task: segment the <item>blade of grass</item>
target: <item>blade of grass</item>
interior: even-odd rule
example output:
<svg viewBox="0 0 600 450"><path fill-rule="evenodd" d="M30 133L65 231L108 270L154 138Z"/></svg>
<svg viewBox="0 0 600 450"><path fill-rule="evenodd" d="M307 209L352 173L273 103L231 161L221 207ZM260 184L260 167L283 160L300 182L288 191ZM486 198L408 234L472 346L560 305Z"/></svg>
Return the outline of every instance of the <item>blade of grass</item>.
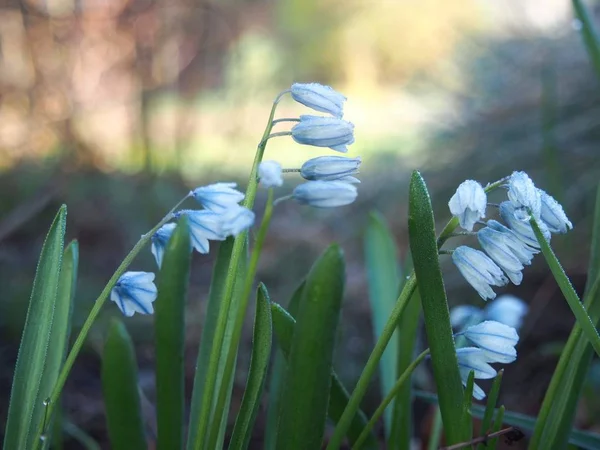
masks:
<svg viewBox="0 0 600 450"><path fill-rule="evenodd" d="M134 347L130 337L123 323L117 319L113 319L109 327L102 358L102 386L109 439L113 450L147 450L138 387L138 373Z"/></svg>
<svg viewBox="0 0 600 450"><path fill-rule="evenodd" d="M320 448L323 438L328 405L335 340L345 282L345 268L343 255L338 245L331 245L315 263L308 274L301 303L299 307L297 321L293 334L286 375L286 386L283 393L281 416L278 433L277 448L288 450L314 448Z"/></svg>
<svg viewBox="0 0 600 450"><path fill-rule="evenodd" d="M581 33L592 65L598 77L600 78L600 37L592 19L593 16L585 5L582 0L573 0L573 5L576 17L581 21Z"/></svg>
<svg viewBox="0 0 600 450"><path fill-rule="evenodd" d="M485 436L491 429L492 420L495 409L495 407L498 397L504 371L503 369L499 370L497 375L494 379L493 383L488 395L485 411L482 419L481 430L480 436ZM477 449L480 450L485 450L485 446L483 443L479 443Z"/></svg>
<svg viewBox="0 0 600 450"><path fill-rule="evenodd" d="M497 411L492 432L496 432L500 430L502 426L504 418L505 408L506 407L502 406ZM493 438L488 441L487 448L490 450L496 450L498 442L498 438Z"/></svg>
<svg viewBox="0 0 600 450"><path fill-rule="evenodd" d="M56 310L60 276L63 257L64 236L66 227L66 206L63 205L59 210L50 228L43 245L38 263L14 374L4 438L4 449L33 449L39 443L33 442L37 428L41 425L46 407L43 403L50 393L41 390L51 382L53 386L54 380L44 380L46 363L51 364L49 370L53 372L56 365L62 364L65 340L62 341L63 348L52 349L53 361L48 361L49 346L56 344L51 339L62 339L53 328L53 320L63 321L64 317L56 317L64 314L64 303L58 300L58 311Z"/></svg>
<svg viewBox="0 0 600 450"><path fill-rule="evenodd" d="M187 287L189 279L191 254L190 249L190 239L187 219L184 215L179 222L166 247L158 282L158 294L155 303L155 314L156 390L157 432L157 450L182 449L184 444L185 375L184 370L185 332L185 314Z"/></svg>
<svg viewBox="0 0 600 450"><path fill-rule="evenodd" d="M287 368L286 357L282 349L278 348L276 351L272 368L269 386L267 414L265 433L265 441L264 450L276 450L276 442L281 403L281 394L283 390L285 379L285 372ZM304 287L304 281L295 291L290 300L287 308L291 316L297 315L297 311L302 295ZM289 353L289 348L291 345L291 335L294 333L290 333L288 345L286 353ZM290 326L292 329L296 322L290 317L288 318L292 321ZM331 392L330 394L330 406L331 404Z"/></svg>
<svg viewBox="0 0 600 450"><path fill-rule="evenodd" d="M394 306L398 295L401 276L399 267L397 263L397 250L394 239L381 214L373 212L370 215L364 238L365 255L369 293L369 298L371 309L375 342L379 337ZM392 388L397 378L399 338L398 331L395 331L388 346L384 352L380 361L381 397L385 397ZM393 408L388 408L384 414L386 435L390 438L392 427L392 418Z"/></svg>
<svg viewBox="0 0 600 450"><path fill-rule="evenodd" d="M73 440L77 441L83 450L102 450L100 445L89 435L84 431L73 423L72 421L65 419L62 424L64 433L70 436Z"/></svg>
<svg viewBox="0 0 600 450"><path fill-rule="evenodd" d="M257 299L253 338L253 345L249 371L246 386L238 415L236 419L229 446L230 450L243 450L247 448L252 434L252 429L259 409L261 397L264 388L271 351L272 341L272 322L270 302L266 287L261 283L257 291Z"/></svg>
<svg viewBox="0 0 600 450"><path fill-rule="evenodd" d="M464 421L462 410L464 394L459 373L456 353L443 280L439 264L438 249L436 241L434 217L428 192L424 180L418 172L414 171L411 180L409 192L409 234L410 246L424 314L426 331L429 344L434 375L440 401L440 408L447 440L450 445L469 439L468 430L464 429Z"/></svg>

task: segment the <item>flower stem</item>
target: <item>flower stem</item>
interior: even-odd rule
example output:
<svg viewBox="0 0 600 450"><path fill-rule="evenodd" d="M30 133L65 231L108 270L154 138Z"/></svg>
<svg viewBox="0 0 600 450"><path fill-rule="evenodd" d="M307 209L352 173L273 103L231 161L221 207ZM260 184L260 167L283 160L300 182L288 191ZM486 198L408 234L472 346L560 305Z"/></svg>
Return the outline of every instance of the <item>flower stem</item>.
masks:
<svg viewBox="0 0 600 450"><path fill-rule="evenodd" d="M217 322L207 370L206 380L204 388L204 395L201 402L197 425L198 429L196 440L193 444L194 450L201 450L204 446L212 409L213 399L218 372L218 368L232 299L233 289L239 263L243 250L247 234L247 231L236 236L233 247L222 299L222 304L217 317ZM284 93L282 93L275 100L263 135L257 148L243 205L251 210L256 196L258 182L257 174L259 165L262 160L271 130L274 116L278 103Z"/></svg>
<svg viewBox="0 0 600 450"><path fill-rule="evenodd" d="M92 326L96 319L100 311L108 298L112 289L122 275L134 259L150 240L154 233L167 222L172 219L174 213L189 196L189 194L182 199L147 233L142 236L118 267L96 300L73 345L60 372L51 395L48 401L47 410L47 416L51 419L54 408L58 401L67 378ZM37 432L37 436L40 437L44 434L44 426L42 423Z"/></svg>
<svg viewBox="0 0 600 450"><path fill-rule="evenodd" d="M214 415L207 448L216 448L222 416L221 415L226 413L225 408L225 404L230 385L229 381L233 375L239 342L241 337L246 312L263 244L268 230L272 215L273 209L273 189L269 189L268 198L263 218L258 232L256 238L244 284L243 292L239 301L241 302L237 310L237 315L235 324L230 342L225 366L222 377Z"/></svg>
<svg viewBox="0 0 600 450"><path fill-rule="evenodd" d="M412 374L415 369L429 353L429 349L426 349L410 364L398 379L390 391L383 400L363 430L351 450L359 450L362 446L376 422L380 419L388 406L393 401L403 385Z"/></svg>

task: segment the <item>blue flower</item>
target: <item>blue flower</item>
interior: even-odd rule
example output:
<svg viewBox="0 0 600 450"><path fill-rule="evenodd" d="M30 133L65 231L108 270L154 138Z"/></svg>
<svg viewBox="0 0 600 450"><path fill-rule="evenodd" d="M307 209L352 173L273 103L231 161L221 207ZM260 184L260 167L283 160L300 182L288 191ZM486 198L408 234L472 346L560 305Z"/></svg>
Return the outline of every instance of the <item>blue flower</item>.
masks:
<svg viewBox="0 0 600 450"><path fill-rule="evenodd" d="M494 378L497 374L496 370L488 362L486 354L482 349L475 347L465 347L463 348L456 349L459 371L461 379L463 385L466 386L470 372L473 371L475 379L489 379ZM485 398L485 392L476 384L474 384L473 393L473 397L479 400Z"/></svg>
<svg viewBox="0 0 600 450"><path fill-rule="evenodd" d="M521 327L524 317L528 311L528 305L520 299L512 295L506 294L499 297L493 301L488 303L485 309L485 318L491 320L499 322L509 326L517 330Z"/></svg>
<svg viewBox="0 0 600 450"><path fill-rule="evenodd" d="M460 226L468 231L472 231L474 224L480 219L485 217L487 201L487 196L482 186L477 182L473 180L467 180L459 185L455 194L453 195L448 204L451 213L459 219Z"/></svg>
<svg viewBox="0 0 600 450"><path fill-rule="evenodd" d="M227 182L222 182L196 188L195 190L191 191L191 195L203 206L207 209L215 212L220 213L237 204L244 199L245 195L241 192L235 189L237 183Z"/></svg>
<svg viewBox="0 0 600 450"><path fill-rule="evenodd" d="M247 208L239 206L232 207L224 213L221 218L222 227L221 230L225 236L235 236L251 227L253 225L255 218L255 214Z"/></svg>
<svg viewBox="0 0 600 450"><path fill-rule="evenodd" d="M328 147L332 149L343 153L347 152L347 145L354 143L354 125L344 120L336 118L307 115L302 115L298 124L293 127L291 131L293 140L301 144L322 147Z"/></svg>
<svg viewBox="0 0 600 450"><path fill-rule="evenodd" d="M223 215L207 210L181 210L174 215L179 218L182 214L187 216L189 225L191 242L193 247L201 254L205 254L209 252L209 240L217 240L221 241L226 238L226 234L223 229Z"/></svg>
<svg viewBox="0 0 600 450"><path fill-rule="evenodd" d="M540 248L538 241L528 220L520 220L515 214L515 206L509 201L504 201L499 206L499 211L502 218L507 224L509 228L513 231L520 240L531 247L538 249ZM538 225L547 241L550 241L551 235L546 225L542 221L538 221Z"/></svg>
<svg viewBox="0 0 600 450"><path fill-rule="evenodd" d="M155 258L157 264L160 269L162 261L164 254L165 248L172 234L176 227L176 223L168 223L159 228L151 238L151 251Z"/></svg>
<svg viewBox="0 0 600 450"><path fill-rule="evenodd" d="M115 302L123 314L128 317L132 317L136 311L142 314L153 314L153 307L152 303L155 301L157 294L157 289L153 281L155 277L154 273L129 271L123 274L112 289L110 299Z"/></svg>
<svg viewBox="0 0 600 450"><path fill-rule="evenodd" d="M465 325L475 323L479 323L482 319L484 317L484 313L482 309L475 306L469 305L458 305L460 306L453 307L450 311L450 322L452 327L458 329L462 329ZM494 301L489 303L494 303Z"/></svg>
<svg viewBox="0 0 600 450"><path fill-rule="evenodd" d="M502 224L494 220L489 220L487 223L487 227L502 234L504 242L510 249L513 255L517 257L522 264L526 265L530 265L534 255L540 252L539 250L529 246L524 242L511 230Z"/></svg>
<svg viewBox="0 0 600 450"><path fill-rule="evenodd" d="M330 114L335 117L340 118L343 116L343 107L346 97L332 89L331 87L322 85L317 83L294 83L291 87L291 94L294 100L314 110Z"/></svg>
<svg viewBox="0 0 600 450"><path fill-rule="evenodd" d="M282 186L283 182L282 173L282 168L280 164L276 161L262 161L259 165L258 171L258 175L261 185L267 188L277 187Z"/></svg>
<svg viewBox="0 0 600 450"><path fill-rule="evenodd" d="M494 362L506 364L516 360L517 354L515 347L519 340L519 336L514 328L496 321L489 320L469 327L457 335L463 335L471 342L484 351L488 362L492 363Z"/></svg>
<svg viewBox="0 0 600 450"><path fill-rule="evenodd" d="M551 233L565 233L574 227L567 217L561 205L551 196L544 191L539 189L541 196L541 219L547 227Z"/></svg>
<svg viewBox="0 0 600 450"><path fill-rule="evenodd" d="M300 169L300 173L303 178L314 181L315 180L332 181L336 180L348 182L358 182L360 181L351 176L357 174L361 163L361 157L350 158L339 156L321 156L309 160L304 163Z"/></svg>
<svg viewBox="0 0 600 450"><path fill-rule="evenodd" d="M480 244L483 249L487 254L506 274L513 284L518 285L521 283L523 276L522 271L524 267L520 261L507 244L504 234L488 227L484 227L477 232L477 237Z"/></svg>
<svg viewBox="0 0 600 450"><path fill-rule="evenodd" d="M539 191L535 186L533 182L525 172L513 172L510 177L508 183L508 197L510 201L515 208L515 218L522 220L527 220L529 215L526 209L530 209L534 217L539 220L541 212L541 196Z"/></svg>
<svg viewBox="0 0 600 450"><path fill-rule="evenodd" d="M508 280L504 275L501 269L487 256L482 252L466 246L460 246L453 251L452 256L453 261L465 279L478 293L484 300L496 298L495 292L489 286L503 286L507 284Z"/></svg>
<svg viewBox="0 0 600 450"><path fill-rule="evenodd" d="M309 181L299 185L294 190L292 196L298 203L320 208L329 208L347 205L353 202L357 196L357 190L355 186L342 181Z"/></svg>

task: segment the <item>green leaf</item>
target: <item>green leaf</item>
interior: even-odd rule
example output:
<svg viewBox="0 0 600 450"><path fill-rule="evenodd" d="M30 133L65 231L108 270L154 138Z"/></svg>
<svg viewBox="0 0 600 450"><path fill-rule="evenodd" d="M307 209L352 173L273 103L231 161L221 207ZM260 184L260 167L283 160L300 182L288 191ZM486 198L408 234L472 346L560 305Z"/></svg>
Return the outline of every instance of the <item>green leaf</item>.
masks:
<svg viewBox="0 0 600 450"><path fill-rule="evenodd" d="M581 32L584 43L597 76L600 77L600 37L592 19L593 15L587 8L582 0L573 0L573 4L576 16L581 22Z"/></svg>
<svg viewBox="0 0 600 450"><path fill-rule="evenodd" d="M147 450L138 387L138 372L133 343L123 323L117 319L113 319L110 324L103 352L101 379L109 439L113 450Z"/></svg>
<svg viewBox="0 0 600 450"><path fill-rule="evenodd" d="M198 429L200 412L211 351L213 344L217 321L222 304L222 300L233 247L235 242L233 238L229 238L220 244L213 270L206 315L201 337L200 346L196 366L192 397L187 446L188 450L195 448L196 442L200 438ZM222 349L228 349L237 313L235 298L241 295L248 260L247 253L247 240L239 262L230 311L226 331L222 345ZM230 397L226 403L227 407L222 411L221 430L219 434L219 444L222 448L227 420L227 413ZM226 361L226 355L221 355L218 368L217 382L214 390L218 392L222 378L222 374ZM233 385L233 378L228 382ZM215 397L213 407L217 400Z"/></svg>
<svg viewBox="0 0 600 450"><path fill-rule="evenodd" d="M62 424L64 433L70 436L74 440L78 442L80 446L83 450L101 450L101 446L90 436L84 431L77 426L69 420L65 419Z"/></svg>
<svg viewBox="0 0 600 450"><path fill-rule="evenodd" d="M285 355L280 347L276 351L271 371L268 393L268 399L267 414L265 432L265 439L264 450L276 450L276 443L281 404L281 400L285 379L285 372L287 368L286 357L291 346L291 337L294 332L290 332ZM296 315L304 289L304 281L295 291L287 306L290 316ZM295 323L294 319L286 315L282 320L290 320L284 324L293 330ZM270 308L274 308L273 303ZM273 322L276 319L272 318Z"/></svg>
<svg viewBox="0 0 600 450"><path fill-rule="evenodd" d="M65 338L53 326L54 320L67 324L70 305L67 309L67 318L64 317L65 309L64 299L58 300L59 284L62 262L67 209L64 204L59 210L44 241L37 268L14 374L3 448L9 449L29 449L38 444L34 441L36 431L44 419L45 406L43 402L51 394L46 389L48 385L53 386L56 376L48 381L44 376L52 376L57 366L61 364L64 353ZM61 345L62 340L62 347L49 351L50 345Z"/></svg>
<svg viewBox="0 0 600 450"><path fill-rule="evenodd" d="M259 409L261 397L265 383L272 345L272 320L269 296L265 286L261 283L258 289L256 311L253 336L253 345L249 371L246 385L240 409L235 423L229 448L233 450L242 450L247 448L250 440L254 423Z"/></svg>
<svg viewBox="0 0 600 450"><path fill-rule="evenodd" d="M296 323L295 319L282 307L275 303L271 303L273 323L273 329L279 346L286 358L288 357L291 347L291 343ZM329 418L335 423L337 423L348 404L349 398L348 392L341 382L336 373L332 370L331 377L331 385L329 398L328 413ZM348 438L353 445L356 442L362 431L367 425L367 418L363 411L359 409L353 418L347 433ZM374 435L370 433L364 445L369 449L378 449L379 445ZM293 298L289 309L293 309L292 303L295 297Z"/></svg>
<svg viewBox="0 0 600 450"><path fill-rule="evenodd" d="M184 378L185 374L184 361L185 339L185 313L187 289L189 279L191 255L190 248L190 239L187 219L184 215L180 220L166 247L158 281L158 296L154 304L155 308L156 386L157 431L157 450L182 449L184 444L184 429L185 389Z"/></svg>
<svg viewBox="0 0 600 450"><path fill-rule="evenodd" d="M488 395L485 411L482 419L480 436L484 436L490 431L492 423L493 414L495 410L495 406L498 398L502 379L504 371L503 370L499 370L497 375L494 379L492 386ZM478 450L485 450L485 444L481 443L482 444L478 444Z"/></svg>
<svg viewBox="0 0 600 450"><path fill-rule="evenodd" d="M435 223L429 195L424 180L418 172L414 171L412 175L409 192L409 234L410 246L425 319L425 326L430 349L434 376L439 397L441 414L448 444L455 444L470 438L463 426L464 423L462 409L464 395L458 368L458 364L450 322L446 294L439 263L438 250L435 233Z"/></svg>
<svg viewBox="0 0 600 450"><path fill-rule="evenodd" d="M343 256L339 246L331 245L316 262L308 274L293 335L286 376L286 385L283 393L281 415L278 433L277 448L289 450L313 448L320 448L324 433L329 395L335 340L345 282L345 268Z"/></svg>
<svg viewBox="0 0 600 450"><path fill-rule="evenodd" d="M505 407L501 406L497 411L492 432L496 432L500 430L502 426L504 418L505 411ZM492 450L496 450L498 442L498 438L493 438L488 441L487 449Z"/></svg>
<svg viewBox="0 0 600 450"><path fill-rule="evenodd" d="M576 322L564 348L544 399L530 444L530 448L560 448L566 446L568 433L573 424L578 403L593 355L593 350L584 334L581 326ZM598 325L600 321L600 280L598 268L600 264L600 231L597 226L600 222L600 186L599 186L592 229L593 229L592 244L590 260L588 271L588 281L584 298L584 305L589 314L593 324Z"/></svg>
<svg viewBox="0 0 600 450"><path fill-rule="evenodd" d="M370 213L369 221L365 233L365 254L369 292L369 299L371 307L375 342L379 338L398 297L401 276L397 261L397 248L393 237L380 213ZM398 331L395 331L380 361L381 387L381 398L385 397L394 385L397 378L399 338ZM388 408L384 415L386 433L389 437L392 427L392 408ZM405 438L410 440L410 435Z"/></svg>

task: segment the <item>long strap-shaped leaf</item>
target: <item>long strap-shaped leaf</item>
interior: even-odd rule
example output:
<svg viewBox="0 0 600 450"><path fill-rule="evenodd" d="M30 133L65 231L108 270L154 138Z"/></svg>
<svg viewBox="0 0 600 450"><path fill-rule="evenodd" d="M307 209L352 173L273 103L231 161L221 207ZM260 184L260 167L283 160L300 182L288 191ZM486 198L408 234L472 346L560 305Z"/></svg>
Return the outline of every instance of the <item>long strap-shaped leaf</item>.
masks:
<svg viewBox="0 0 600 450"><path fill-rule="evenodd" d="M469 439L468 430L464 430L463 407L463 392L450 321L445 289L439 264L438 249L436 241L434 217L427 188L421 175L416 171L412 174L409 192L409 236L411 252L422 304L434 375L439 398L442 418L448 444L454 444Z"/></svg>
<svg viewBox="0 0 600 450"><path fill-rule="evenodd" d="M338 245L331 245L316 262L308 274L293 336L286 375L286 386L283 393L281 416L278 432L277 449L296 450L316 449L321 447L324 433L329 395L334 346L344 287L345 275L344 258Z"/></svg>
<svg viewBox="0 0 600 450"><path fill-rule="evenodd" d="M187 288L189 279L191 252L187 218L183 217L179 222L166 247L158 282L158 295L155 304L156 388L157 420L157 450L173 450L182 449L184 444L184 369L185 327L185 312Z"/></svg>
<svg viewBox="0 0 600 450"><path fill-rule="evenodd" d="M251 437L253 425L257 415L265 383L272 345L272 323L270 302L266 288L261 282L258 289L255 320L254 324L253 343L249 372L239 413L236 419L229 447L230 450L242 450L247 448Z"/></svg>
<svg viewBox="0 0 600 450"><path fill-rule="evenodd" d="M138 386L138 372L133 343L123 323L117 319L113 319L109 327L102 358L102 386L108 432L112 450L147 450L147 445L144 430Z"/></svg>
<svg viewBox="0 0 600 450"><path fill-rule="evenodd" d="M273 327L278 344L286 357L288 357L291 347L292 338L296 324L295 319L282 307L276 303L271 303L272 311ZM336 424L347 406L349 399L349 395L347 390L341 382L335 371L331 371L331 384L329 397L328 414L329 418ZM355 415L347 432L347 436L351 443L354 444L367 424L367 418L363 411L359 409ZM363 447L369 449L378 449L379 445L374 435L370 433Z"/></svg>
<svg viewBox="0 0 600 450"><path fill-rule="evenodd" d="M42 391L42 386L53 385L55 380L45 380L44 375L49 347L52 343L53 322L56 314L62 315L63 307L56 307L63 254L64 238L66 223L66 206L63 205L54 219L42 248L31 295L13 380L3 449L29 449L38 444L32 442L32 438L44 417L44 400L50 393ZM61 353L57 352L50 363L53 367L62 361L64 349L64 339Z"/></svg>

